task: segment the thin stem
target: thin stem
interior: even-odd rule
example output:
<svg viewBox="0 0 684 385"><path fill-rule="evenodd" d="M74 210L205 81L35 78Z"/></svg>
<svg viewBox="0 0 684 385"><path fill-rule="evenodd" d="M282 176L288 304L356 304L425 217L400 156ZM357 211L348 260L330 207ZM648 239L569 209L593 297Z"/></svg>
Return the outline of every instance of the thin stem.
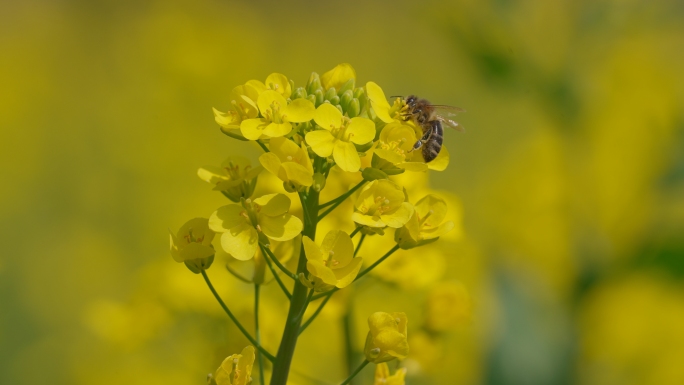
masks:
<svg viewBox="0 0 684 385"><path fill-rule="evenodd" d="M307 297L305 305L302 309L302 311L299 316L300 323L303 317L314 294L314 290L312 289L311 288Z"/></svg>
<svg viewBox="0 0 684 385"><path fill-rule="evenodd" d="M366 234L362 234L360 239L354 251L353 256L355 258L358 253L364 240L365 240Z"/></svg>
<svg viewBox="0 0 684 385"><path fill-rule="evenodd" d="M314 320L320 313L326 304L330 299L331 298L333 293L329 291L329 293L322 302L321 302L316 310L311 316L301 327L298 334L302 334L304 331Z"/></svg>
<svg viewBox="0 0 684 385"><path fill-rule="evenodd" d="M248 340L268 359L272 362L275 360L275 357L266 351L248 332L241 324L238 320L229 309L216 291L209 278L207 275L205 270L201 270L201 273L207 285L212 293L223 309L229 317Z"/></svg>
<svg viewBox="0 0 684 385"><path fill-rule="evenodd" d="M233 269L232 269L228 263L226 263L225 267L231 274L240 280L246 283L252 283L252 281L243 276L239 273Z"/></svg>
<svg viewBox="0 0 684 385"><path fill-rule="evenodd" d="M353 325L352 318L352 313L353 301L351 297L348 299L347 310L342 319L343 334L344 340L344 348L346 361L347 371L350 374L354 369L353 365L354 359L354 345L352 339L353 330L352 329Z"/></svg>
<svg viewBox="0 0 684 385"><path fill-rule="evenodd" d="M321 209L331 205L339 201L339 200L343 200L345 199L364 184L367 181L363 180L360 182L347 192L323 204L319 205L318 209Z"/></svg>
<svg viewBox="0 0 684 385"><path fill-rule="evenodd" d="M356 227L349 236L351 237L349 238L352 238L360 231L362 227L360 226L358 227Z"/></svg>
<svg viewBox="0 0 684 385"><path fill-rule="evenodd" d="M370 363L368 362L370 361L364 360L354 372L343 382L342 383L341 385L345 385L349 384L354 377L367 365Z"/></svg>
<svg viewBox="0 0 684 385"><path fill-rule="evenodd" d="M396 251L400 248L399 245L395 245L395 246L373 264L359 273L353 282L355 282L368 273L374 268L381 263L390 256ZM336 287L330 291L318 294L312 297L312 300L315 300L329 294L332 294L340 289Z"/></svg>
<svg viewBox="0 0 684 385"><path fill-rule="evenodd" d="M264 259L267 265L271 271L274 277L274 278L288 299L290 299L293 297L285 285L280 278L278 273L273 266L269 258L267 257L263 247L262 247L260 243L259 247L260 246L262 250L262 254L264 254Z"/></svg>
<svg viewBox="0 0 684 385"><path fill-rule="evenodd" d="M266 251L265 252L265 256L267 254L281 271L294 280L297 280L297 276L293 273L288 270L275 256L269 248L265 245L260 243L260 247L262 248L262 252Z"/></svg>
<svg viewBox="0 0 684 385"><path fill-rule="evenodd" d="M255 282L254 287L255 291L254 292L255 301L254 306L255 328L255 335L257 344L261 344L260 336L259 321L259 307L260 285ZM265 385L263 358L261 352L257 351L257 356L259 368L260 380L260 385Z"/></svg>
<svg viewBox="0 0 684 385"><path fill-rule="evenodd" d="M221 132L226 135L232 138L242 141L248 141L248 139L241 135L233 133L227 130L221 129Z"/></svg>
<svg viewBox="0 0 684 385"><path fill-rule="evenodd" d="M263 150L263 151L267 153L270 152L270 151L261 140L256 140L256 142Z"/></svg>
<svg viewBox="0 0 684 385"><path fill-rule="evenodd" d="M318 216L317 221L319 221L329 214L331 212L338 206L348 197L355 192L355 191L366 183L366 180L363 180L360 182L347 192L343 194L339 197L333 200L336 202L332 204L332 206L323 213Z"/></svg>

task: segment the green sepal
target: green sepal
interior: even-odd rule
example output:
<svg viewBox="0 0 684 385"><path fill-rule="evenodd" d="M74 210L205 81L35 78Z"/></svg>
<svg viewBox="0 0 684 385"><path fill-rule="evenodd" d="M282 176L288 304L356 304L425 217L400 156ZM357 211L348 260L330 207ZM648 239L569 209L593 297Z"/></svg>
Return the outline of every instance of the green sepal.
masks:
<svg viewBox="0 0 684 385"><path fill-rule="evenodd" d="M364 169L363 168L362 175L363 179L367 181L372 181L380 179L388 179L388 175L384 172L381 170L372 167L368 167Z"/></svg>

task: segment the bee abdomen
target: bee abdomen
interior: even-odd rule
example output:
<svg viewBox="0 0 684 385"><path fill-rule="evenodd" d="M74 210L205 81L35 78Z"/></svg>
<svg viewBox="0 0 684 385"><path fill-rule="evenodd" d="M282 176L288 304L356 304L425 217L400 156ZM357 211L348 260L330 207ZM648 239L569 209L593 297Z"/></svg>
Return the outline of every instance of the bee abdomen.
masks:
<svg viewBox="0 0 684 385"><path fill-rule="evenodd" d="M432 132L429 139L423 145L422 154L425 162L429 162L435 159L438 155L441 149L443 141L443 129L440 122L438 120L434 120L430 122L432 128Z"/></svg>

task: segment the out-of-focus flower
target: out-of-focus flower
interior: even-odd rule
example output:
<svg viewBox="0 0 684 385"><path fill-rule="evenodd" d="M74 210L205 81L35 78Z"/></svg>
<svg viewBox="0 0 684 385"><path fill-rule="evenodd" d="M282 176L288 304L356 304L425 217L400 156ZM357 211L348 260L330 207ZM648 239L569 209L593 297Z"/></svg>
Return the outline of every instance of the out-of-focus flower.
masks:
<svg viewBox="0 0 684 385"><path fill-rule="evenodd" d="M332 88L340 90L342 86L346 84L350 79L356 79L356 74L354 69L349 63L343 63L338 65L332 69L323 74L320 78L322 85L326 90Z"/></svg>
<svg viewBox="0 0 684 385"><path fill-rule="evenodd" d="M407 339L407 318L405 313L401 312L385 313L387 312L376 312L368 318L369 330L364 349L366 360L373 363L380 363L392 360L393 358L403 359L407 357L409 351L409 347Z"/></svg>
<svg viewBox="0 0 684 385"><path fill-rule="evenodd" d="M295 190L302 186L311 186L313 182L313 167L307 151L303 143L299 146L292 141L283 137L270 139L269 148L270 152L262 154L259 159L264 168L283 181L287 185L291 185L286 190Z"/></svg>
<svg viewBox="0 0 684 385"><path fill-rule="evenodd" d="M263 243L268 243L268 238L279 241L284 241L292 239L300 233L303 227L300 219L288 213L291 202L289 198L282 194L268 194L253 200L247 199L238 204L232 204L221 207L210 216L209 226L212 230L222 233L221 240L221 247L235 258L241 260L247 260L253 257L256 251L260 238Z"/></svg>
<svg viewBox="0 0 684 385"><path fill-rule="evenodd" d="M324 130L315 130L306 134L306 141L317 155L324 157L332 156L338 166L345 171L352 172L358 171L360 166L360 158L354 144L365 144L373 140L375 136L375 125L370 119L357 117L351 119L344 117L338 109L331 104L325 103L317 107L314 117L315 122Z"/></svg>
<svg viewBox="0 0 684 385"><path fill-rule="evenodd" d="M215 234L208 226L208 219L204 218L194 218L185 223L179 230L176 236L170 232L170 251L172 256L176 262L183 263L192 271L198 275L202 270L209 268L213 261L215 252L211 244Z"/></svg>
<svg viewBox="0 0 684 385"><path fill-rule="evenodd" d="M247 346L242 350L241 354L234 354L226 358L215 372L214 376L209 376L208 381L208 385L248 385L252 383L252 379L251 375L252 369L255 359L255 349L251 346Z"/></svg>
<svg viewBox="0 0 684 385"><path fill-rule="evenodd" d="M352 220L358 224L372 228L381 229L388 226L394 228L399 228L408 222L414 212L413 206L407 202L404 192L398 185L391 181L382 179L374 181L365 186L361 192L355 203L355 211L352 215Z"/></svg>
<svg viewBox="0 0 684 385"><path fill-rule="evenodd" d="M246 119L255 118L258 116L258 108L256 102L260 93L264 88L263 83L251 81L243 85L238 86L234 88L229 95L230 107L225 113L213 108L215 121L225 130L239 129L242 121Z"/></svg>
<svg viewBox="0 0 684 385"><path fill-rule="evenodd" d="M390 375L390 372L388 364L383 362L376 365L376 369L374 379L374 385L405 385L405 378L407 370L406 368L400 368L396 371L394 375Z"/></svg>
<svg viewBox="0 0 684 385"><path fill-rule="evenodd" d="M260 166L252 167L250 162L247 158L240 156L231 156L222 163L221 167L209 166L202 167L198 171L198 176L203 180L211 184L215 185L214 190L220 191L231 200L235 202L239 202L241 198L249 198L252 194L256 185L258 175L264 169Z"/></svg>
<svg viewBox="0 0 684 385"><path fill-rule="evenodd" d="M362 261L362 257L353 257L354 249L351 239L347 233L339 230L335 230L328 232L320 247L308 237L304 236L302 240L307 259L307 268L309 272L314 278L312 285L316 291L326 291L333 287L343 288L351 284L356 277L361 267Z"/></svg>
<svg viewBox="0 0 684 385"><path fill-rule="evenodd" d="M436 239L454 228L454 223L450 221L442 223L446 216L447 210L446 202L441 198L433 194L429 194L419 200L414 206L415 210L413 215L406 224L395 232L395 241L404 249L408 249L422 245Z"/></svg>
<svg viewBox="0 0 684 385"><path fill-rule="evenodd" d="M429 293L426 305L426 316L425 325L428 330L437 332L449 330L469 319L471 312L471 302L469 293L463 284L459 282L444 282L435 286Z"/></svg>
<svg viewBox="0 0 684 385"><path fill-rule="evenodd" d="M308 121L312 119L315 111L314 105L306 99L296 99L288 104L284 96L279 92L272 90L265 90L259 96L257 102L262 118L255 118L243 120L240 125L241 132L245 138L252 140L257 140L263 135L273 138L287 135L292 129L292 123L299 123Z"/></svg>

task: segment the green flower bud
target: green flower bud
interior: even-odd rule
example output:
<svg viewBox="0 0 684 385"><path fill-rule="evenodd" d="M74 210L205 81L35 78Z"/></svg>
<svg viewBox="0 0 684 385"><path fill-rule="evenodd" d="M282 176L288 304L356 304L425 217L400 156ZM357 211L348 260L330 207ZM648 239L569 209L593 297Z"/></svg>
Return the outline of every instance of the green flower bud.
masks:
<svg viewBox="0 0 684 385"><path fill-rule="evenodd" d="M347 115L351 118L358 116L361 110L359 100L355 98L351 100L347 109Z"/></svg>
<svg viewBox="0 0 684 385"><path fill-rule="evenodd" d="M315 191L319 192L325 187L326 183L326 178L323 174L319 173L314 173L313 178L313 183L312 187L313 187Z"/></svg>
<svg viewBox="0 0 684 385"><path fill-rule="evenodd" d="M308 94L313 94L314 92L322 87L320 78L318 74L314 72L313 72L310 77L309 81L307 84L306 91L307 89Z"/></svg>
<svg viewBox="0 0 684 385"><path fill-rule="evenodd" d="M353 93L355 98L361 98L362 95L365 95L365 92L363 88L356 88Z"/></svg>
<svg viewBox="0 0 684 385"><path fill-rule="evenodd" d="M337 95L336 89L333 86L326 91L324 96L326 101L327 100L330 101L332 97Z"/></svg>
<svg viewBox="0 0 684 385"><path fill-rule="evenodd" d="M298 87L292 95L291 99L306 98L307 96L307 91L302 87Z"/></svg>
<svg viewBox="0 0 684 385"><path fill-rule="evenodd" d="M314 104L315 106L316 102L316 96L313 94L308 94L306 98L308 100Z"/></svg>
<svg viewBox="0 0 684 385"><path fill-rule="evenodd" d="M340 100L339 104L346 110L348 109L349 104L353 98L353 93L351 90L347 90L340 96Z"/></svg>
<svg viewBox="0 0 684 385"><path fill-rule="evenodd" d="M316 104L315 102L316 107L320 106L324 101L325 99L324 94L321 88L317 89L312 93L315 95L316 99Z"/></svg>
<svg viewBox="0 0 684 385"><path fill-rule="evenodd" d="M295 84L293 80L291 79L289 79L290 89L293 90L295 89Z"/></svg>
<svg viewBox="0 0 684 385"><path fill-rule="evenodd" d="M347 91L353 91L355 86L355 80L354 78L350 78L346 83L342 85L338 91L338 95L340 95L346 92Z"/></svg>
<svg viewBox="0 0 684 385"><path fill-rule="evenodd" d="M386 173L381 170L371 167L366 167L362 172L362 177L367 181L372 181L380 179L388 179L388 175Z"/></svg>
<svg viewBox="0 0 684 385"><path fill-rule="evenodd" d="M212 264L214 260L214 255L209 256L211 257L193 259L184 261L184 263L189 270L196 274L200 274L202 270L208 269Z"/></svg>
<svg viewBox="0 0 684 385"><path fill-rule="evenodd" d="M340 111L340 113L344 115L344 112L342 108L339 104L335 104L337 105L333 105Z"/></svg>
<svg viewBox="0 0 684 385"><path fill-rule="evenodd" d="M329 99L327 99L330 103L334 105L338 105L340 104L340 100L339 96L335 95L334 95Z"/></svg>

